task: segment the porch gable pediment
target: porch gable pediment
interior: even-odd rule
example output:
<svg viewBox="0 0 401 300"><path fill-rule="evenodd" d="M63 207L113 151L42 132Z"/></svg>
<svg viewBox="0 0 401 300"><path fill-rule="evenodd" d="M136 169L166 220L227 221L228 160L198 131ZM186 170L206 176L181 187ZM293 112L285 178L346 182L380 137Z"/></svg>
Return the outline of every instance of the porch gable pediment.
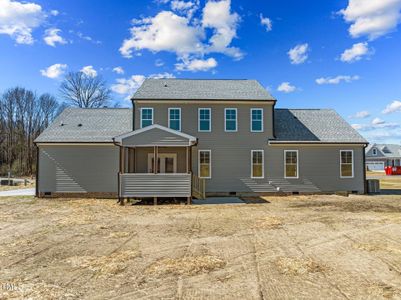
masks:
<svg viewBox="0 0 401 300"><path fill-rule="evenodd" d="M171 129L157 124L154 124L149 126L120 135L114 138L114 142L122 146L140 147L149 146L190 146L195 145L197 141L196 137L177 131Z"/></svg>

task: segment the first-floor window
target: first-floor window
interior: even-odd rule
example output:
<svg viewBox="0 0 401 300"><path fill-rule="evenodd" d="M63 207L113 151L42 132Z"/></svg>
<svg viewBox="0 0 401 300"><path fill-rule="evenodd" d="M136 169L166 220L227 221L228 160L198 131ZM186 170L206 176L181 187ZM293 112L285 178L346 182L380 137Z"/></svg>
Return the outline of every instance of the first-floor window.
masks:
<svg viewBox="0 0 401 300"><path fill-rule="evenodd" d="M353 171L354 173L353 162L353 151L351 150L341 150L340 153L340 165L341 171L340 169L341 174L341 178L353 178L354 176Z"/></svg>
<svg viewBox="0 0 401 300"><path fill-rule="evenodd" d="M199 177L202 178L211 178L211 151L209 150L199 150Z"/></svg>
<svg viewBox="0 0 401 300"><path fill-rule="evenodd" d="M141 128L143 128L149 126L153 124L153 108L141 108Z"/></svg>
<svg viewBox="0 0 401 300"><path fill-rule="evenodd" d="M255 178L263 178L264 176L264 154L263 150L253 150L251 151L252 161L251 172L252 176L250 177Z"/></svg>
<svg viewBox="0 0 401 300"><path fill-rule="evenodd" d="M179 108L169 108L168 113L169 111L169 128L179 131L181 131L181 109Z"/></svg>
<svg viewBox="0 0 401 300"><path fill-rule="evenodd" d="M298 178L298 151L296 150L285 150L285 178Z"/></svg>

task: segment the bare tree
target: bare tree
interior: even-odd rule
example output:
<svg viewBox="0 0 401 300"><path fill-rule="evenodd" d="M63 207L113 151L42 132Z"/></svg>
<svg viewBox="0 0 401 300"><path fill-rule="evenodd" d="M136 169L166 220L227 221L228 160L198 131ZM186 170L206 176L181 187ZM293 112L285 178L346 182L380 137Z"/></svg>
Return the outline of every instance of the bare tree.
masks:
<svg viewBox="0 0 401 300"><path fill-rule="evenodd" d="M43 131L56 116L59 106L57 100L52 96L48 94L44 94L39 97L33 92L29 90L19 87L8 89L0 98L0 162L3 162L0 166L0 173L5 173L11 170L14 174L25 175L29 175L33 174L35 167L35 161L36 149L33 143L34 139Z"/></svg>
<svg viewBox="0 0 401 300"><path fill-rule="evenodd" d="M109 88L107 88L106 82L99 76L94 77L86 75L82 72L69 72L66 76L60 86L59 90L61 95L69 104L82 108L98 108L107 105L111 93Z"/></svg>

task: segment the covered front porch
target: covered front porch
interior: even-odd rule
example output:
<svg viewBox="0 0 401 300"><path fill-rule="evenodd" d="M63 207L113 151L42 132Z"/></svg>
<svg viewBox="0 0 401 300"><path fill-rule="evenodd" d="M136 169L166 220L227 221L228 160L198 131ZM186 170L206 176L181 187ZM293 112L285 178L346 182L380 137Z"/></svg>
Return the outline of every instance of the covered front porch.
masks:
<svg viewBox="0 0 401 300"><path fill-rule="evenodd" d="M205 198L205 181L192 173L192 148L197 142L197 138L156 124L116 137L113 142L120 147L120 164L118 178L118 195L120 203L123 204L126 198L132 198L136 199L147 198L153 198L155 205L158 198L186 198L188 204L191 203L192 197L201 198Z"/></svg>

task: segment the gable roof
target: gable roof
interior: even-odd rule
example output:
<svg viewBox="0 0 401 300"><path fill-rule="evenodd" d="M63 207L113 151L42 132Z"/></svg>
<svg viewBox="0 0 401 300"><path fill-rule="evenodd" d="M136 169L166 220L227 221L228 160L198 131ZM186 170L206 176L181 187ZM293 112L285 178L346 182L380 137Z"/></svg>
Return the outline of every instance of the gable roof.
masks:
<svg viewBox="0 0 401 300"><path fill-rule="evenodd" d="M376 144L376 143L371 145L366 149L366 153L371 152L369 151L375 148L379 151L380 155L380 156L384 157L393 158L401 157L401 145L393 144ZM374 157L376 156L372 156L370 157Z"/></svg>
<svg viewBox="0 0 401 300"><path fill-rule="evenodd" d="M259 82L255 80L227 80L179 79L146 79L133 96L132 100L228 100L257 101L276 101Z"/></svg>
<svg viewBox="0 0 401 300"><path fill-rule="evenodd" d="M114 138L113 141L121 145L128 146L190 146L196 144L197 138L188 134L165 127L158 124L154 124L149 126L133 131L120 135Z"/></svg>
<svg viewBox="0 0 401 300"><path fill-rule="evenodd" d="M132 130L132 109L101 108L97 109L71 108L66 108L51 124L48 128L43 131L35 141L35 143L52 143L95 142L113 142L113 137Z"/></svg>
<svg viewBox="0 0 401 300"><path fill-rule="evenodd" d="M275 130L276 140L270 142L272 143L295 142L318 143L356 143L367 144L368 142L353 128L340 116L333 110L328 109L275 109Z"/></svg>

